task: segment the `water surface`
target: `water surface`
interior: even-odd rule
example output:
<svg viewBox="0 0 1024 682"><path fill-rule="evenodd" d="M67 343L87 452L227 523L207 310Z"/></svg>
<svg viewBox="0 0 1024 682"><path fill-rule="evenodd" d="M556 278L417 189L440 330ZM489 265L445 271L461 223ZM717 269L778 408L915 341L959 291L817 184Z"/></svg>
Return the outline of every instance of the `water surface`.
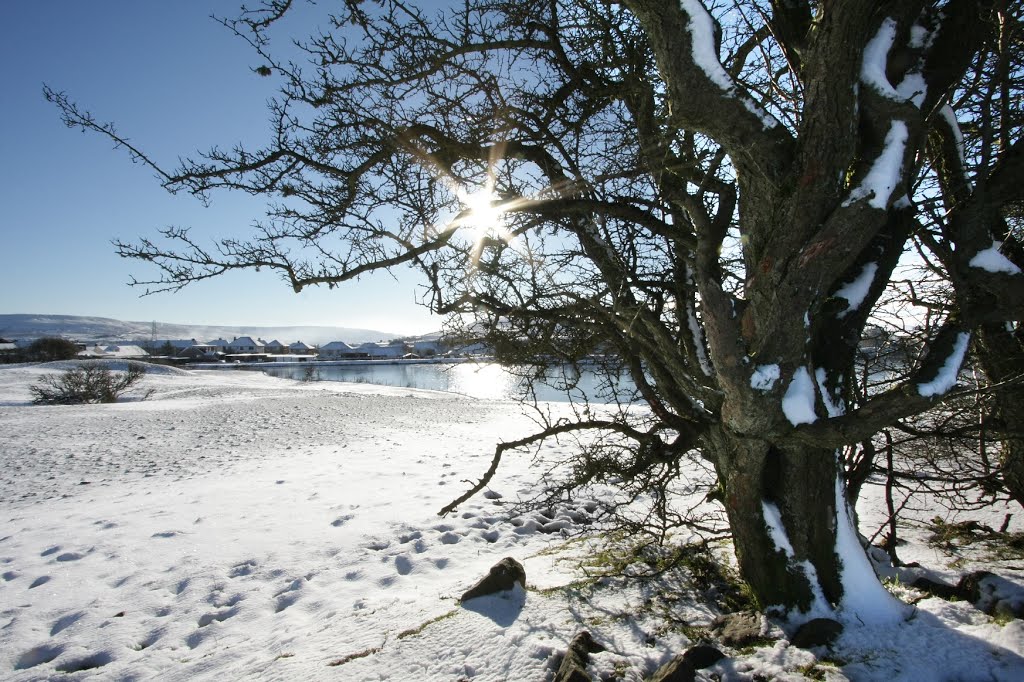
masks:
<svg viewBox="0 0 1024 682"><path fill-rule="evenodd" d="M259 368L267 374L278 377L322 381L338 381L452 392L483 399L517 399L522 396L526 382L521 375L524 370L506 367L494 362L481 363L393 364L367 362L355 364L337 365L314 363L297 363L293 365ZM534 387L538 400L568 402L571 395L573 400L579 401L585 397L591 402L610 402L611 393L597 372L590 369L576 370L569 365L561 369L550 370L543 382L535 382ZM627 399L633 385L626 376L616 380L619 399ZM567 392L567 383L573 385Z"/></svg>

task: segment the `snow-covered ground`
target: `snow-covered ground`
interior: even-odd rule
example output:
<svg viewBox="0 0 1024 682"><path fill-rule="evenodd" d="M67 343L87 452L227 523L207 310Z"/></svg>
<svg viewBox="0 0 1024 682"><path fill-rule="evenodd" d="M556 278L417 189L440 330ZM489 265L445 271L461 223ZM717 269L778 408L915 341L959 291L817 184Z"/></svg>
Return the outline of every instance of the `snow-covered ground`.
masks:
<svg viewBox="0 0 1024 682"><path fill-rule="evenodd" d="M152 398L109 405L32 407L28 387L54 366L0 366L0 679L544 680L553 677L557 654L584 627L608 650L590 657L593 678L641 680L691 644L680 628L669 626L649 607L647 588L604 580L582 584L574 562L557 560L584 545L568 541L560 529L581 528L606 490L531 518L509 517L511 502L534 493L541 483L528 455L508 457L488 491L443 519L435 513L487 469L495 443L530 433L532 423L517 404L474 400L456 395L351 384L294 382L246 372L190 372L157 368L143 381ZM848 628L832 651L797 649L783 637L766 646L747 648L698 673L698 679L1024 680L1024 623L993 620L967 603L920 600L910 621L891 628ZM519 559L527 570L528 590L457 604L457 598L502 557ZM715 615L704 603L680 601L674 615L699 628ZM901 557L946 570L945 558L922 546L901 548ZM1011 593L1024 571L995 565ZM867 509L861 518L877 519L877 510Z"/></svg>

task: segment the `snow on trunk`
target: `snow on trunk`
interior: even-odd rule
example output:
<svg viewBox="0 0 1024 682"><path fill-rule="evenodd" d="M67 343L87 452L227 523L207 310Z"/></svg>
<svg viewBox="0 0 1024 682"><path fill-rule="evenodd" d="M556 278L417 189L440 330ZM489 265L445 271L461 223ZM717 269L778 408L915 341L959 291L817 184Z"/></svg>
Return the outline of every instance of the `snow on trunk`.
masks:
<svg viewBox="0 0 1024 682"><path fill-rule="evenodd" d="M766 392L771 390L779 379L781 375L779 364L768 364L766 365L758 365L755 369L750 380L750 385L753 389Z"/></svg>
<svg viewBox="0 0 1024 682"><path fill-rule="evenodd" d="M842 399L838 399L838 402L834 401L826 386L827 374L825 368L818 368L815 372L815 376L818 386L819 391L826 409L827 414L831 418L842 416L845 414L845 405Z"/></svg>
<svg viewBox="0 0 1024 682"><path fill-rule="evenodd" d="M692 302L688 302L686 307L687 313L687 319L699 365L704 374L709 377L713 376L713 370L705 349L704 339L702 331L696 315L695 307Z"/></svg>
<svg viewBox="0 0 1024 682"><path fill-rule="evenodd" d="M837 476L835 486L836 518L836 553L841 562L840 573L843 595L840 607L840 618L852 624L876 625L896 623L910 615L911 608L897 599L884 588L874 571L861 544L847 508L842 479Z"/></svg>
<svg viewBox="0 0 1024 682"><path fill-rule="evenodd" d="M771 539L776 548L784 553L790 565L794 566L806 576L810 585L814 600L808 612L800 613L793 611L787 613L787 620L794 622L805 621L821 617L829 617L833 611L825 598L820 586L816 569L810 561L796 561L794 549L785 530L780 511L776 505L766 500L762 500L762 513Z"/></svg>
<svg viewBox="0 0 1024 682"><path fill-rule="evenodd" d="M886 209L890 198L900 180L902 163L909 132L905 122L894 119L886 136L883 149L860 185L854 189L843 203L844 207L864 198L869 198L869 205L878 209Z"/></svg>
<svg viewBox="0 0 1024 682"><path fill-rule="evenodd" d="M809 424L815 422L817 418L815 411L815 394L814 383L806 367L800 367L794 374L782 401L782 408L785 415L792 425Z"/></svg>

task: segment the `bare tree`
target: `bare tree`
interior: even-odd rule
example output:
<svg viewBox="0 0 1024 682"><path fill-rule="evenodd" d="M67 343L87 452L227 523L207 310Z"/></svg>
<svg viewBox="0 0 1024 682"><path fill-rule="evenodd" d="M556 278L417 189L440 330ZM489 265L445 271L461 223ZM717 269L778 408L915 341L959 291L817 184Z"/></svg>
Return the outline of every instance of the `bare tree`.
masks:
<svg viewBox="0 0 1024 682"><path fill-rule="evenodd" d="M1024 267L1019 197L1004 201L985 201L994 182L996 193L1005 181L1004 168L1019 163L1021 131L1024 127L1024 111L1020 95L1024 77L1024 29L1020 5L1003 1L986 6L985 39L973 54L964 79L949 93L949 104L941 110L926 147L927 171L921 178L922 188L933 201L922 210L921 225L915 239L931 270L948 281L961 296L953 300L942 292L926 301L927 306L953 314L959 305L984 306L1000 296L997 292L984 292L957 285L960 271L956 262L957 231L967 222L992 244L967 264L1014 276ZM999 386L982 421L978 447L984 452L987 438L1000 441L997 472L1001 487L1020 504L1024 504L1024 442L1020 434L1024 414L1024 334L1018 316L982 320L976 331L975 352L988 381ZM1019 171L1009 181L1020 183Z"/></svg>
<svg viewBox="0 0 1024 682"><path fill-rule="evenodd" d="M628 0L621 4L590 0L469 1L437 15L401 1L345 2L325 30L298 44L306 62L275 59L269 38L291 1L275 0L223 23L252 46L262 61L256 70L280 83L267 147L215 148L169 170L62 94L47 90L70 126L97 130L157 171L167 189L199 195L224 188L268 197L268 213L249 240L206 241L179 227L163 230L163 239L117 244L121 255L147 261L158 269L147 290L171 290L240 268L274 269L296 290L315 285L335 286L371 270L411 266L423 272L425 305L472 324L509 357L572 360L594 353L615 358L650 410L577 411L577 420L549 422L535 438L499 446L481 489L507 450L549 437L584 433L600 446L582 452L571 483L579 485L607 474L619 481L651 480L687 458L713 466L741 571L761 604L806 613L816 606L867 619L893 615L856 538L845 502L838 447L863 441L900 418L930 409L951 390L973 334L985 325L1020 319L1024 288L1020 272L975 267L993 252L989 216L1021 197L1022 143L1018 135L977 168L980 178L926 236L941 254L953 296L904 381L855 401L855 358L870 313L889 286L932 198L919 191L929 135L955 136L960 115L954 95L968 77L1019 96L1018 83L997 70L971 68L994 35L999 11L976 1Z"/></svg>
<svg viewBox="0 0 1024 682"><path fill-rule="evenodd" d="M30 387L33 398L33 403L45 405L66 405L96 403L114 403L129 389L143 379L146 373L146 364L130 361L125 369L116 373L103 361L84 361L58 374L50 374L45 376L36 384ZM148 390L142 397L143 400L153 392Z"/></svg>
<svg viewBox="0 0 1024 682"><path fill-rule="evenodd" d="M42 337L33 341L26 349L24 353L25 357L31 361L44 362L72 359L78 355L79 347L72 341L58 337Z"/></svg>

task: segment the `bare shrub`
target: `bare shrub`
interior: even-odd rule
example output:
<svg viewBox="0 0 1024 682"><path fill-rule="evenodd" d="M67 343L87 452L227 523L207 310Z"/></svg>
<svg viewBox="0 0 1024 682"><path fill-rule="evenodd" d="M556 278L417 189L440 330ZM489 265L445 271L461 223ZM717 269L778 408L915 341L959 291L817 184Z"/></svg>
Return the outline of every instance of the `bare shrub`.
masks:
<svg viewBox="0 0 1024 682"><path fill-rule="evenodd" d="M46 376L30 388L34 404L62 405L96 403L113 403L126 391L140 381L146 373L145 364L129 362L127 369L116 373L104 364L83 364L60 373ZM147 392L143 399L151 393Z"/></svg>

